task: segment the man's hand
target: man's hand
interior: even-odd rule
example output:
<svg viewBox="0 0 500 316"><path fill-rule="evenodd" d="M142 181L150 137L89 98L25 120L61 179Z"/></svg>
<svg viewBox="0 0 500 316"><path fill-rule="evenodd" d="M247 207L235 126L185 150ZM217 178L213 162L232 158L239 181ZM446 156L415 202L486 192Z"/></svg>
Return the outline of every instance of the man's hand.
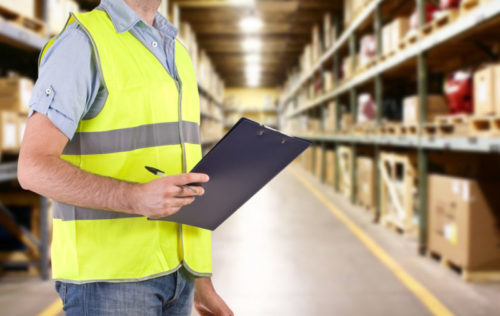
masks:
<svg viewBox="0 0 500 316"><path fill-rule="evenodd" d="M134 213L153 218L158 218L171 215L179 211L181 207L190 204L194 201L195 196L199 196L204 194L204 189L199 186L188 186L196 192L193 192L185 186L190 183L203 183L208 182L209 178L206 174L194 173L184 174L169 176L151 181L149 183L137 185L134 190L132 207Z"/></svg>
<svg viewBox="0 0 500 316"><path fill-rule="evenodd" d="M222 299L216 292L214 288L210 278L197 278L195 282L194 305L196 309L201 316L234 316L234 314L231 310Z"/></svg>

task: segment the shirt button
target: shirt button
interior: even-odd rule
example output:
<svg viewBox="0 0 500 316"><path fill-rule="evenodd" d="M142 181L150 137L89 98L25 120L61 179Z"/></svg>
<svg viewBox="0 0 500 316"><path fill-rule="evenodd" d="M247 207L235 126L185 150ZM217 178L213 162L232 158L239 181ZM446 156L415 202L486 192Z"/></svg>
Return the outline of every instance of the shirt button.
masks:
<svg viewBox="0 0 500 316"><path fill-rule="evenodd" d="M45 90L46 94L49 95L52 93L52 90L49 88Z"/></svg>
<svg viewBox="0 0 500 316"><path fill-rule="evenodd" d="M159 44L155 41L154 42L153 40L152 45L155 49L158 45Z"/></svg>

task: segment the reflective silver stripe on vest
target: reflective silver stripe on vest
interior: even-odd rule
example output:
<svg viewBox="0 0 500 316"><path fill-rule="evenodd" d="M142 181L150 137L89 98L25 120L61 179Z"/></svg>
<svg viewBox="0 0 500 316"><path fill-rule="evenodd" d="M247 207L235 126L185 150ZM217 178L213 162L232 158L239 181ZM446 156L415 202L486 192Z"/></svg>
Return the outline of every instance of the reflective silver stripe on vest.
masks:
<svg viewBox="0 0 500 316"><path fill-rule="evenodd" d="M143 217L140 215L128 214L124 213L91 209L70 205L63 203L54 201L53 208L53 219L62 219L63 221L84 220L117 219L122 218Z"/></svg>
<svg viewBox="0 0 500 316"><path fill-rule="evenodd" d="M169 145L174 145L179 144L180 135L179 122L168 122L163 123L144 125L136 127L99 132L82 132L76 133L74 137L66 146L63 152L64 155L81 155L104 154L132 151L137 149ZM200 129L197 123L186 121L182 121L181 127L185 142L193 144L201 144Z"/></svg>

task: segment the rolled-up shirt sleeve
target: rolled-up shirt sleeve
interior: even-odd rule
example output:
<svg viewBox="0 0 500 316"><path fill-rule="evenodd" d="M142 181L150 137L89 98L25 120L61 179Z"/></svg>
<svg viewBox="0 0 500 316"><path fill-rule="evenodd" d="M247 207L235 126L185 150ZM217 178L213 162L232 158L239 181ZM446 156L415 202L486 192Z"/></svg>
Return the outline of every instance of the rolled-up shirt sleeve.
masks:
<svg viewBox="0 0 500 316"><path fill-rule="evenodd" d="M58 37L44 55L39 68L39 76L36 82L30 102L30 116L35 112L46 115L56 127L70 139L73 137L80 121L89 111L99 92L101 85L98 69L91 42L87 35L78 24L73 23Z"/></svg>

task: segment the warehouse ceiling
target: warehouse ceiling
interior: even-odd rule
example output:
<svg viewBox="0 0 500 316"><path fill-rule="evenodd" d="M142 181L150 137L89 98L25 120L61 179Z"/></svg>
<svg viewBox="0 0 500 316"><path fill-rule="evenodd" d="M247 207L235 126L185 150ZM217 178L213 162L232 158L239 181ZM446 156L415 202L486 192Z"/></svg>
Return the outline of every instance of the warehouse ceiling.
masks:
<svg viewBox="0 0 500 316"><path fill-rule="evenodd" d="M323 16L326 12L340 12L342 8L342 0L170 0L168 5L178 4L180 11L180 19L190 24L196 34L199 47L206 51L227 86L244 86L248 84L248 78L245 73L249 55L258 60L260 66L258 86L281 86L287 76L287 71L296 65L305 45L311 41L311 31L314 23L321 23ZM262 28L253 32L249 32L240 26L240 22L247 17L256 17L262 21ZM261 41L262 47L254 52L243 46L243 42L247 39L257 39ZM88 9L98 4L99 0L79 0L82 7Z"/></svg>

